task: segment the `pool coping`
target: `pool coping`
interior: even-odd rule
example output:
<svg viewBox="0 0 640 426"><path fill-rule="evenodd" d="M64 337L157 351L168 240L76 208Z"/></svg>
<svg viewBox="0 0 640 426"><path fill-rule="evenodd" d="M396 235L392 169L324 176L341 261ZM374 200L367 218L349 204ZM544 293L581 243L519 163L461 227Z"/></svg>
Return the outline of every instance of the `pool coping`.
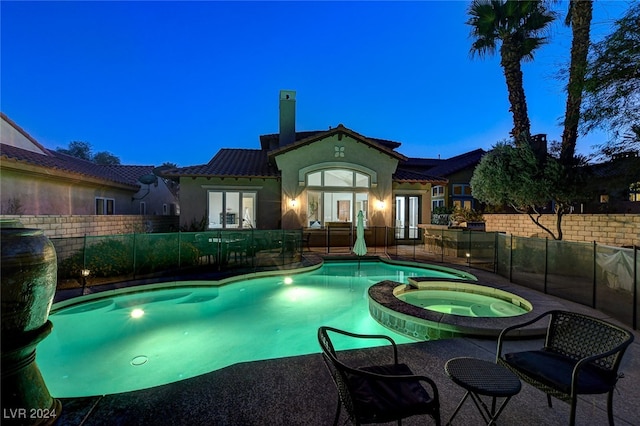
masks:
<svg viewBox="0 0 640 426"><path fill-rule="evenodd" d="M384 326L397 333L402 334L415 340L432 340L465 336L483 338L496 338L504 328L513 325L520 324L553 309L565 309L563 303L538 292L508 284L496 284L483 280L448 279L425 277L410 278L413 283L408 285L390 280L379 282L368 289L370 313L374 319ZM427 283L431 281L440 282L464 283L484 286L511 293L528 301L532 306L532 310L519 316L495 318L468 317L437 312L428 310L403 301L396 296L397 292L408 286L419 288L421 283ZM544 336L546 329L546 323L539 322L510 333L510 338L527 338Z"/></svg>

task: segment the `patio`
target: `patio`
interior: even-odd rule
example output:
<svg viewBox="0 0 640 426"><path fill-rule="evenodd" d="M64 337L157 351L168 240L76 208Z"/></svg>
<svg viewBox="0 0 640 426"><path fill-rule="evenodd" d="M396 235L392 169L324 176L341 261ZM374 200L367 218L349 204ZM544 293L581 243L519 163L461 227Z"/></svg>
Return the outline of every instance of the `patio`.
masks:
<svg viewBox="0 0 640 426"><path fill-rule="evenodd" d="M187 380L144 390L98 397L63 399L63 411L57 425L180 425L203 424L228 425L332 425L337 394L319 353L302 356L238 364ZM423 342L401 345L399 349L400 359L408 364L416 374L424 374L433 378L439 387L443 422L447 421L465 392L447 377L444 371L444 364L450 357L469 356L487 360L494 360L496 339L457 338L445 340ZM568 423L569 405L554 400L554 408L548 408L544 393L523 383L522 391L510 401L500 418L500 425L534 424L561 425ZM640 333L635 332L636 339L626 353L620 370L626 376L619 380L614 398L614 412L616 425L634 425L640 423L640 393L637 389L637 383L640 378ZM605 395L580 396L577 413L577 425L607 424ZM564 309L586 313L615 322L604 314L584 306L546 295L550 303ZM461 425L481 424L480 415L472 404L466 403L457 415L454 424ZM374 361L380 357L381 347L349 351L349 357ZM497 284L507 284L507 280L488 272L472 269L472 273L482 280L491 280ZM540 346L540 340L510 342L510 348L516 349ZM431 424L422 417L407 419L404 425Z"/></svg>

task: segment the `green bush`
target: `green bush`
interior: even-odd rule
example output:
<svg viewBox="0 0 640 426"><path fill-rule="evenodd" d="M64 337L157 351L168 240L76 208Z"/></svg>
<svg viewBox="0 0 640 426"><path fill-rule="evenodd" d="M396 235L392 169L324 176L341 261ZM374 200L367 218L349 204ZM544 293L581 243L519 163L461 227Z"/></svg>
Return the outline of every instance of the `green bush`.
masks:
<svg viewBox="0 0 640 426"><path fill-rule="evenodd" d="M58 263L58 275L60 279L75 278L80 277L82 269L89 269L91 277L112 277L136 273L145 273L171 270L183 266L190 266L196 264L198 260L198 250L189 242L180 242L180 260L178 260L178 242L179 234L141 234L122 236L102 240L96 243L90 242L86 249L86 254L81 250ZM135 245L135 260L133 250Z"/></svg>
<svg viewBox="0 0 640 426"><path fill-rule="evenodd" d="M82 269L89 269L92 277L109 277L127 274L133 272L133 259L131 245L125 243L119 239L106 239L94 244L90 244L86 249L86 256L81 249L73 255L61 261L58 266L58 274L60 278L75 278L80 276Z"/></svg>
<svg viewBox="0 0 640 426"><path fill-rule="evenodd" d="M136 237L136 273L145 273L163 271L179 268L181 266L189 266L197 263L199 254L195 246L188 242L181 242L179 253L178 250L178 244L179 234L138 234Z"/></svg>

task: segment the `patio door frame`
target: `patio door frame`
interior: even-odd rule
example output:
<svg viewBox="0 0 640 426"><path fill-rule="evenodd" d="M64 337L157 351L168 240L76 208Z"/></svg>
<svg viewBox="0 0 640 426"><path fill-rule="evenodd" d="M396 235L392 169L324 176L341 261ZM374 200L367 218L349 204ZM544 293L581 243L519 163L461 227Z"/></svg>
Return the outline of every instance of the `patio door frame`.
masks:
<svg viewBox="0 0 640 426"><path fill-rule="evenodd" d="M421 238L418 226L421 216L421 195L407 194L396 194L394 198L394 210L395 230L394 235L397 240L417 240ZM402 199L402 206L399 205L399 200Z"/></svg>

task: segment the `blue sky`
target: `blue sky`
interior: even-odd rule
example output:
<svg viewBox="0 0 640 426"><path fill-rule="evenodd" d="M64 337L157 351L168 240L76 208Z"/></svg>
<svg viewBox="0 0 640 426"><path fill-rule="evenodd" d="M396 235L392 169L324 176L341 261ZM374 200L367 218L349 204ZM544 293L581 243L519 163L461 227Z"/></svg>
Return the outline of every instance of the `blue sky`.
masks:
<svg viewBox="0 0 640 426"><path fill-rule="evenodd" d="M499 56L482 60L469 57L470 38L466 12L469 1L358 2L12 2L1 1L1 110L49 149L67 146L71 140L89 141L95 152L108 151L119 157L123 164L154 165L171 162L184 166L206 163L221 148L259 148L259 135L278 132L278 96L280 88L297 91L297 130L323 130L341 123L362 135L401 142L400 152L409 157L446 158L479 148L487 149L507 136L513 126ZM567 2L555 6L562 15L552 28L550 43L537 52L535 62L524 64L524 80L533 133L546 133L551 141L560 139L560 120L564 112L564 81L558 78L558 71L567 63L571 32L562 25ZM593 40L601 39L628 7L628 1L594 1ZM604 142L605 134L593 133L579 140L578 151L589 152L592 145Z"/></svg>

